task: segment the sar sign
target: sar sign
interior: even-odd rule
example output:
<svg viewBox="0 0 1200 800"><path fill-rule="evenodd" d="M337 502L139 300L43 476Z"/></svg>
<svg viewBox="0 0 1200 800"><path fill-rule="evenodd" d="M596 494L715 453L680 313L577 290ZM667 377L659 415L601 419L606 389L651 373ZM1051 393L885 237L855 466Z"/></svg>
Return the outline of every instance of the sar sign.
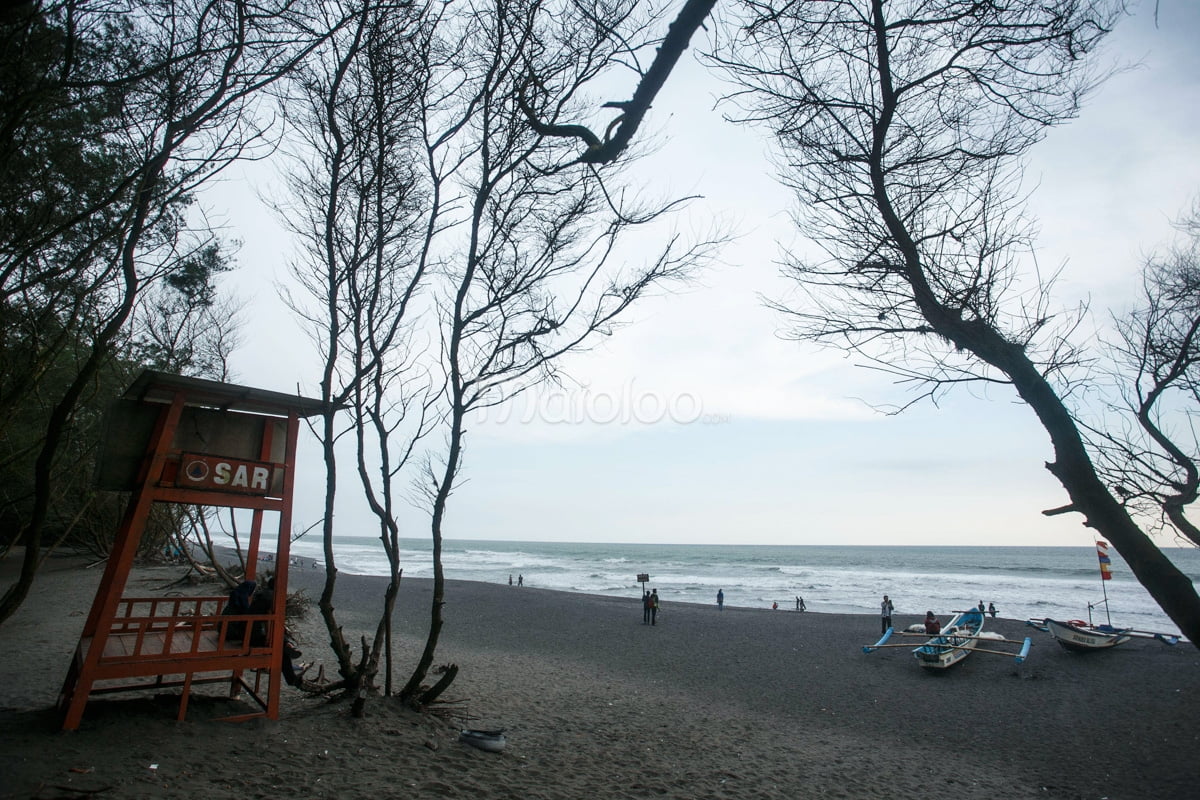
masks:
<svg viewBox="0 0 1200 800"><path fill-rule="evenodd" d="M272 473L275 465L263 462L249 461L198 454L184 453L181 460L180 469L176 477L176 485L183 488L266 496L270 490Z"/></svg>

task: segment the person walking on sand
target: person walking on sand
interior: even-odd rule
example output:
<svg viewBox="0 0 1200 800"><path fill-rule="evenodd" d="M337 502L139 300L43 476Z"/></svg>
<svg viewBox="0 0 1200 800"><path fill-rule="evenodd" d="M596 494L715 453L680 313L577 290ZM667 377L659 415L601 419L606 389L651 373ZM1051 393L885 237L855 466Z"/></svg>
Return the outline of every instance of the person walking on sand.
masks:
<svg viewBox="0 0 1200 800"><path fill-rule="evenodd" d="M723 589L719 589L717 595L717 603L719 611L723 611L724 597Z"/></svg>
<svg viewBox="0 0 1200 800"><path fill-rule="evenodd" d="M881 633L885 633L892 625L892 614L894 610L894 605L885 593L881 603Z"/></svg>
<svg viewBox="0 0 1200 800"><path fill-rule="evenodd" d="M805 602L803 598L798 596L797 598L797 610L802 612L806 610L806 606Z"/></svg>
<svg viewBox="0 0 1200 800"><path fill-rule="evenodd" d="M643 607L643 624L650 624L652 613L652 598L650 592L646 591L642 599Z"/></svg>
<svg viewBox="0 0 1200 800"><path fill-rule="evenodd" d="M655 625L657 614L659 610L659 597L656 588L652 590L651 599L651 625Z"/></svg>

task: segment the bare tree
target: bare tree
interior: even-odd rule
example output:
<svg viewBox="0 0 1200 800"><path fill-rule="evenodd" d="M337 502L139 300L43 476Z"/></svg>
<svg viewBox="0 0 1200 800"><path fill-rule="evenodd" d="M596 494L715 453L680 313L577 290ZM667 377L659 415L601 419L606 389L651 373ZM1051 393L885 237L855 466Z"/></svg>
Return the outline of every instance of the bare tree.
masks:
<svg viewBox="0 0 1200 800"><path fill-rule="evenodd" d="M432 513L433 594L427 643L400 697L417 705L433 701L454 677L453 669L429 689L421 685L432 664L444 619L445 581L440 554L449 501L462 465L470 413L500 404L556 374L561 357L611 330L630 305L657 286L683 277L706 257L713 241L686 245L675 235L652 257L639 264L621 251L621 241L637 229L651 229L679 206L671 202L640 208L628 202L621 184L625 159L615 157L605 170L587 166L561 167L574 161L572 138L553 135L528 120L556 120L580 114L585 86L635 48L629 43L653 38L653 18L635 18L632 4L513 2L500 0L473 4L469 26L460 19L445 51L457 55L431 84L440 100L427 104L430 182L445 189L443 205L461 211L440 233L444 293L440 308L443 364L446 371L446 450L429 464L426 486ZM434 158L438 151L457 154L454 159Z"/></svg>
<svg viewBox="0 0 1200 800"><path fill-rule="evenodd" d="M138 364L169 372L207 377L215 380L226 381L231 379L229 360L239 344L245 304L235 298L220 296L211 280L212 272L206 268L198 285L183 285L171 279L148 281L141 292L130 321L128 357Z"/></svg>
<svg viewBox="0 0 1200 800"><path fill-rule="evenodd" d="M291 298L291 307L306 319L323 356L322 397L330 403L319 433L327 472L323 527L326 579L319 603L342 679L335 687L355 697L355 713L361 713L367 691L373 690L381 656L385 659L384 692L391 694L393 665L392 616L401 577L398 505L409 481L404 468L433 421L429 408L438 392L421 370L413 320L428 267L429 197L418 166L423 157L418 124L423 76L428 70L428 43L432 22L423 6L367 2L350 11L354 18L298 78L298 95L284 104L298 139L289 183L294 206L280 211L304 244L304 256L294 269L308 299ZM339 441L348 438L354 442L356 469L367 505L377 521L381 545L390 567L376 634L357 658L338 624L333 601L337 572L334 543ZM338 419L337 407L349 408L348 419Z"/></svg>
<svg viewBox="0 0 1200 800"><path fill-rule="evenodd" d="M1069 503L1046 514L1080 513L1085 523L1114 544L1140 581L1185 634L1200 646L1200 600L1191 582L1149 538L1099 476L1068 400L1084 365L1068 337L1073 321L1050 313L1049 281L1029 280L1017 259L1030 246L1031 232L1021 213L1019 158L1052 126L1073 118L1085 93L1098 82L1089 56L1118 18L1121 3L1107 0L1015 0L1011 2L940 0L834 0L818 3L777 4L751 1L738 6L737 32L713 57L744 89L732 97L745 111L741 119L767 126L778 140L780 172L799 200L799 225L829 256L816 263L789 262L789 272L813 299L810 305L788 308L798 337L864 354L902 372L931 395L963 382L1007 383L1037 416L1053 445L1054 457L1046 466L1067 492Z"/></svg>
<svg viewBox="0 0 1200 800"><path fill-rule="evenodd" d="M1196 208L1177 225L1187 241L1148 258L1143 269L1143 297L1137 308L1115 320L1119 339L1113 346L1115 367L1114 382L1122 390L1121 420L1128 423L1116 431L1094 430L1092 435L1103 476L1129 509L1163 528L1171 529L1200 546L1200 531L1187 513L1200 494L1200 442L1192 420L1200 395L1200 208Z"/></svg>

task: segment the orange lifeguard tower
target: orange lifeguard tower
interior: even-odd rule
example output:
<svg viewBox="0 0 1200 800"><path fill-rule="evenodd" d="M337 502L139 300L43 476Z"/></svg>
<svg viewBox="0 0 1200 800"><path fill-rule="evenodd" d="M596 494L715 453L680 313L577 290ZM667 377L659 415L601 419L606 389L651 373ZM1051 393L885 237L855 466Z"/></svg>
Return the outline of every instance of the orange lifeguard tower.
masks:
<svg viewBox="0 0 1200 800"><path fill-rule="evenodd" d="M202 379L145 370L110 410L96 479L99 488L132 492L59 698L64 730L77 730L89 697L104 693L181 686L178 719L184 719L193 684L227 682L233 694L244 688L261 710L226 719L278 718L297 439L301 418L321 413L326 407L322 401ZM169 502L252 510L246 580L254 580L265 512L277 514L274 607L268 615L221 615L228 597L124 597L125 586L153 502ZM261 679L252 688L241 676L250 671L267 678L266 698L260 693ZM256 623L266 631L265 642L252 643L249 632ZM244 623L245 636L229 636L230 622Z"/></svg>

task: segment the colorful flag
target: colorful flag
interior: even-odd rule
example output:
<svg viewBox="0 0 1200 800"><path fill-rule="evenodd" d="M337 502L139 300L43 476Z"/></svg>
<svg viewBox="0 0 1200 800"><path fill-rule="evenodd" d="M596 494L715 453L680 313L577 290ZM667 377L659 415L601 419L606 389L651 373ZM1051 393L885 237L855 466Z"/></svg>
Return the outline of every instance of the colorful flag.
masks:
<svg viewBox="0 0 1200 800"><path fill-rule="evenodd" d="M1101 540L1097 540L1096 544L1100 570L1102 576L1102 580L1109 580L1112 578L1111 567L1111 561L1108 552L1108 544Z"/></svg>

